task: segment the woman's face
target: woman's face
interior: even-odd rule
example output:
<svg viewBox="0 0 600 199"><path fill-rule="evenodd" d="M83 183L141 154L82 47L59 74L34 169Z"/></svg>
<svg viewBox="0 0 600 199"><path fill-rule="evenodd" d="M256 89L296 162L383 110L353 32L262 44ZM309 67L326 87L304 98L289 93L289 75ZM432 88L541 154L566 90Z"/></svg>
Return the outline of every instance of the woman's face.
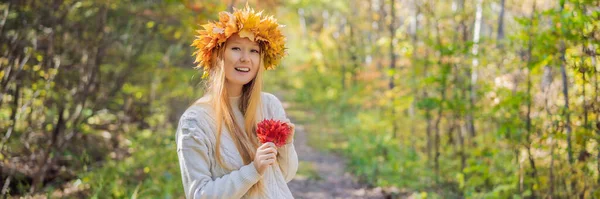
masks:
<svg viewBox="0 0 600 199"><path fill-rule="evenodd" d="M255 42L251 41L247 38L242 38L237 34L233 34L227 41L225 45L224 58L224 64L226 81L229 83L242 86L250 82L256 75L259 69L260 53L259 45Z"/></svg>

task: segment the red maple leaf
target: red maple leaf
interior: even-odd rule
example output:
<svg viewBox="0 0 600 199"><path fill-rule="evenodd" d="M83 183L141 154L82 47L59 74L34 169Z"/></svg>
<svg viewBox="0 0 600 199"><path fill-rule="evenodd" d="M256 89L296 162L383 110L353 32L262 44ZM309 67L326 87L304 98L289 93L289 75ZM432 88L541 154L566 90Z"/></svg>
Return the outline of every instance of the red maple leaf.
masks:
<svg viewBox="0 0 600 199"><path fill-rule="evenodd" d="M280 147L286 144L286 141L291 132L291 128L285 123L278 120L270 119L265 119L257 124L257 137L261 143L272 142L278 147Z"/></svg>

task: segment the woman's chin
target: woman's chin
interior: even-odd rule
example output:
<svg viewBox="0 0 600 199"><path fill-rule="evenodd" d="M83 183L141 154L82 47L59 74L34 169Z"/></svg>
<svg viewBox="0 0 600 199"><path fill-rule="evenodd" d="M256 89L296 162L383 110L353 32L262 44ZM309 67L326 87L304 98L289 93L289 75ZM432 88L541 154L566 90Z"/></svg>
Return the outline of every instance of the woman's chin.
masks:
<svg viewBox="0 0 600 199"><path fill-rule="evenodd" d="M251 79L245 80L245 79L243 80L237 79L233 81L229 81L231 84L236 85L242 86L247 84L251 82Z"/></svg>
<svg viewBox="0 0 600 199"><path fill-rule="evenodd" d="M244 85L250 83L252 81L253 77L247 76L240 76L242 77L237 77L234 82L237 84Z"/></svg>
<svg viewBox="0 0 600 199"><path fill-rule="evenodd" d="M247 84L251 82L254 77L251 74L247 73L249 74L235 74L231 76L230 77L232 78L227 78L227 81L235 85L239 85L242 86Z"/></svg>

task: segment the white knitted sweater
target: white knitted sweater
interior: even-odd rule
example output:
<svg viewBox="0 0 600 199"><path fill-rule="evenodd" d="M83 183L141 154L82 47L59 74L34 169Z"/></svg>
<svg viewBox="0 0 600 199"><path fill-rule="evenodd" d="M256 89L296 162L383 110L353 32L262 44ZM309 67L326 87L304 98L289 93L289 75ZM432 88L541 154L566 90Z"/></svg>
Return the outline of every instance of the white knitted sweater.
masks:
<svg viewBox="0 0 600 199"><path fill-rule="evenodd" d="M243 161L232 140L230 132L223 125L221 137L221 152L224 162L235 170L228 172L217 163L215 158L216 132L216 124L213 111L209 104L200 104L189 107L180 118L176 134L178 156L186 198L267 198L278 199L293 198L287 184L295 176L298 166L298 159L293 143L278 148L279 156L277 160L278 164L268 168L261 177L253 164L243 165ZM273 94L263 92L261 95L263 119L275 119L289 122L281 103ZM238 107L240 97L230 97L237 125L244 129L244 117ZM264 194L247 195L247 191L261 179L265 188Z"/></svg>

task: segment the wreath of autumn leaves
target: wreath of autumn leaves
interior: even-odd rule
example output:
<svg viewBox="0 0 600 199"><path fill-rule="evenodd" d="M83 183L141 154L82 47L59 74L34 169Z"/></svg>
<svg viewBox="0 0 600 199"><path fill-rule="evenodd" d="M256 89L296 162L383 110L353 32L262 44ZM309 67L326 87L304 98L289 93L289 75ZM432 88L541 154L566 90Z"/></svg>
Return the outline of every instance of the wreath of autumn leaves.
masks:
<svg viewBox="0 0 600 199"><path fill-rule="evenodd" d="M285 26L278 24L276 19L271 16L262 17L262 12L256 12L247 5L243 10L235 9L233 13L223 11L219 13L219 21L215 22L210 22L201 26L205 29L196 31L197 35L191 46L195 47L196 51L192 54L195 58L196 68L204 68L204 75L207 75L213 64L212 55L216 49L221 48L229 37L236 33L242 38L247 38L258 43L264 56L263 62L266 70L274 69L285 55L285 37L282 33L280 28Z"/></svg>

